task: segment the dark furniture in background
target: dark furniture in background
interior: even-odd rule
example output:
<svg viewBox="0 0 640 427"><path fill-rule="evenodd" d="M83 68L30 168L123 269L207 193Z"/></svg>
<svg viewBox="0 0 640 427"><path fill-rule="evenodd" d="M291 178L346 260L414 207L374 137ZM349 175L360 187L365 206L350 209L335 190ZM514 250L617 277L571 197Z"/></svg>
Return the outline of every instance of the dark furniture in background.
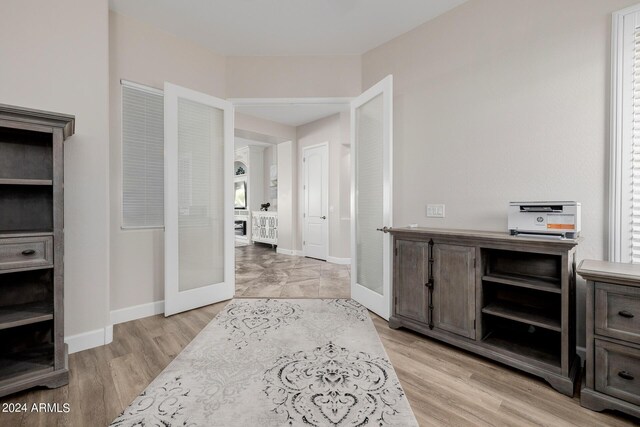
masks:
<svg viewBox="0 0 640 427"><path fill-rule="evenodd" d="M579 241L527 237L491 232L416 228L394 228L389 231L393 236L394 254L393 275L393 308L389 324L391 328L405 327L541 377L563 394L573 396L576 378L580 370L580 359L576 354L575 331L576 300L575 295L575 248Z"/></svg>
<svg viewBox="0 0 640 427"><path fill-rule="evenodd" d="M71 116L0 105L0 343L0 396L36 386L58 387L68 383L67 351L64 343L63 276L63 141L74 132L75 118Z"/></svg>
<svg viewBox="0 0 640 427"><path fill-rule="evenodd" d="M640 418L640 265L583 260L578 269L578 274L587 280L586 313L586 372L585 383L581 391L581 405L593 410L615 409Z"/></svg>

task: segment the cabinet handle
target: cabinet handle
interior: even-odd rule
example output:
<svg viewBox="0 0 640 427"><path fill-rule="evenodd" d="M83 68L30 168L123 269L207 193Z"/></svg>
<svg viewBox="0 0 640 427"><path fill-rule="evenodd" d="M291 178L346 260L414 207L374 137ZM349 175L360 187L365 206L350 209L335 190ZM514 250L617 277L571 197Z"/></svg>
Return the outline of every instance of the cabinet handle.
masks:
<svg viewBox="0 0 640 427"><path fill-rule="evenodd" d="M619 373L618 371L618 376L626 380L633 380L634 378L634 376L625 371L620 371Z"/></svg>
<svg viewBox="0 0 640 427"><path fill-rule="evenodd" d="M626 318L634 318L634 315L628 311L624 310L618 312L619 315Z"/></svg>
<svg viewBox="0 0 640 427"><path fill-rule="evenodd" d="M27 256L35 254L36 251L33 249L26 249L26 250L21 251L22 255Z"/></svg>

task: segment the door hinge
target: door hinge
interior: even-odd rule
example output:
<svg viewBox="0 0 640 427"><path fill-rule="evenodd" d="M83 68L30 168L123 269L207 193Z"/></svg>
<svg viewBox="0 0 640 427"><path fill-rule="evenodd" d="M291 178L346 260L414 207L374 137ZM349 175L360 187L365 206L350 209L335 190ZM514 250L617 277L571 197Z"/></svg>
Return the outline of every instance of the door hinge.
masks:
<svg viewBox="0 0 640 427"><path fill-rule="evenodd" d="M306 241L303 241L303 245L306 245Z"/></svg>
<svg viewBox="0 0 640 427"><path fill-rule="evenodd" d="M303 190L306 190L306 185L303 185Z"/></svg>
<svg viewBox="0 0 640 427"><path fill-rule="evenodd" d="M306 213L303 213L303 218L306 218Z"/></svg>
<svg viewBox="0 0 640 427"><path fill-rule="evenodd" d="M304 156L303 159L303 163L306 162L306 158Z"/></svg>

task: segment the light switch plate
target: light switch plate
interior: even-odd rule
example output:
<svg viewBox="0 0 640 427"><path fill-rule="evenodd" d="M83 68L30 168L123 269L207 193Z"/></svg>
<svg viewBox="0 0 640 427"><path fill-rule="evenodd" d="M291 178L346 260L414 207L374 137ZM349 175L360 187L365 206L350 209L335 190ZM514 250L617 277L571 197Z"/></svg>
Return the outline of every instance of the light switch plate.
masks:
<svg viewBox="0 0 640 427"><path fill-rule="evenodd" d="M427 217L444 218L445 216L445 205L443 204L428 204L426 209L426 213Z"/></svg>

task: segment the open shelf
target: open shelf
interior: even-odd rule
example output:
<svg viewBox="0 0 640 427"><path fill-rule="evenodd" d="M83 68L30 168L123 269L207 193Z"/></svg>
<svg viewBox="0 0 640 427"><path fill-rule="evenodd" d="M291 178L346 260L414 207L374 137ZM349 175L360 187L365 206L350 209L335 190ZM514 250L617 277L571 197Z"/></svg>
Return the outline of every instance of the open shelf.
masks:
<svg viewBox="0 0 640 427"><path fill-rule="evenodd" d="M562 259L559 255L529 252L511 251L495 249L483 249L483 263L484 267L483 280L545 291L561 293L561 284Z"/></svg>
<svg viewBox="0 0 640 427"><path fill-rule="evenodd" d="M26 185L4 186L0 186L0 220L0 228L3 232L33 229L38 229L53 230L53 191L51 186L33 185Z"/></svg>
<svg viewBox="0 0 640 427"><path fill-rule="evenodd" d="M546 311L533 307L515 304L497 300L490 303L482 309L483 313L520 322L558 332L561 331L561 323L559 318Z"/></svg>
<svg viewBox="0 0 640 427"><path fill-rule="evenodd" d="M54 352L54 348L53 344L45 344L32 348L14 353L0 355L0 383L6 380L24 375L41 373L53 370Z"/></svg>
<svg viewBox="0 0 640 427"><path fill-rule="evenodd" d="M45 180L51 180L53 176L53 163L52 134L28 130L3 127L0 127L0 178L4 179Z"/></svg>
<svg viewBox="0 0 640 427"><path fill-rule="evenodd" d="M42 301L11 306L0 307L0 330L41 322L53 319L53 306L52 302Z"/></svg>
<svg viewBox="0 0 640 427"><path fill-rule="evenodd" d="M4 178L0 178L0 185L20 185L43 186L53 186L53 180L41 179L22 179Z"/></svg>
<svg viewBox="0 0 640 427"><path fill-rule="evenodd" d="M520 359L535 361L535 363L546 365L552 370L559 370L561 366L561 355L560 334L554 332L550 332L539 334L529 334L508 329L495 328L481 341L487 346L496 348L503 352L511 353ZM550 334L556 334L552 337Z"/></svg>
<svg viewBox="0 0 640 427"><path fill-rule="evenodd" d="M553 278L546 278L536 277L513 273L509 274L493 273L482 276L482 280L491 282L537 290L556 293L561 293L560 280Z"/></svg>

